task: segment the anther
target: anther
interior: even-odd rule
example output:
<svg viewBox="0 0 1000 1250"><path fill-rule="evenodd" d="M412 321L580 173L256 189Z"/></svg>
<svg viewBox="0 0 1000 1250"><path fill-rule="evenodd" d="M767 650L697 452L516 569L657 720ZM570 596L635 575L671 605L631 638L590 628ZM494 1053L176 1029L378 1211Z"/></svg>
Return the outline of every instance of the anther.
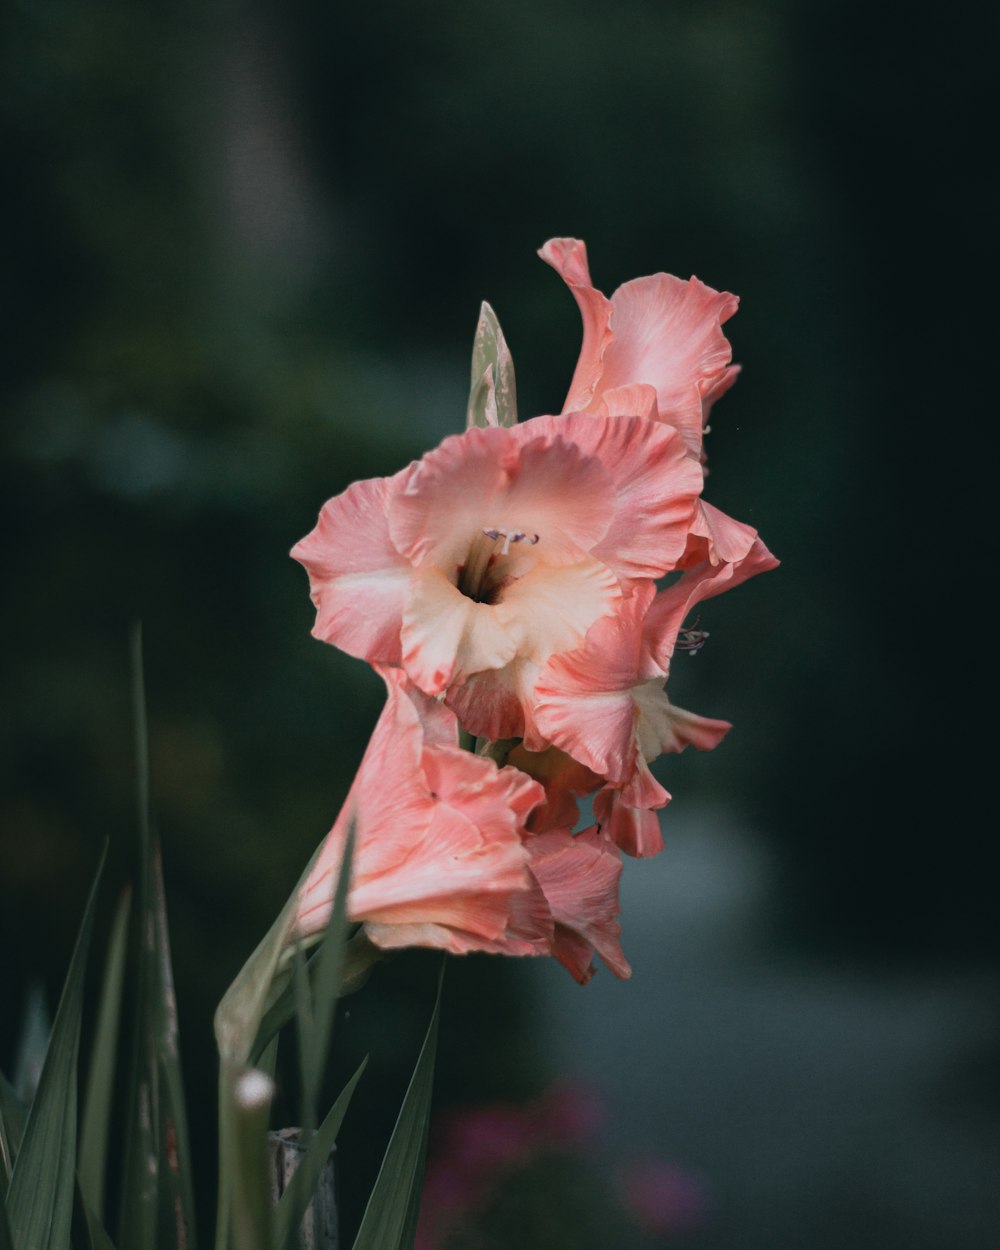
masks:
<svg viewBox="0 0 1000 1250"><path fill-rule="evenodd" d="M498 541L501 537L505 540L500 554L504 556L508 555L512 544L526 542L530 545L537 544L540 536L536 533L529 536L525 532L513 530L509 531L501 528L486 528L481 532L492 541Z"/></svg>

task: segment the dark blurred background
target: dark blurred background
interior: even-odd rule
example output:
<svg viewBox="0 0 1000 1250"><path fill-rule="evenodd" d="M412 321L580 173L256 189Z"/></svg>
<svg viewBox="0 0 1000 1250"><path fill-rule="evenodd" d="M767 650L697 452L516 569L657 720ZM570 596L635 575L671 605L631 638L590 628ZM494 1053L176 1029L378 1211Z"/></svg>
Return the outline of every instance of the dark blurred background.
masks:
<svg viewBox="0 0 1000 1250"><path fill-rule="evenodd" d="M743 308L727 328L744 375L712 416L710 500L759 528L783 567L707 607L710 646L671 678L674 701L737 724L716 754L668 760L667 852L652 864L627 864L623 937L636 977L621 987L606 972L581 991L557 967L472 958L449 970L438 1091L440 1105L535 1099L556 1078L580 1078L608 1104L605 1126L552 1194L601 1176L608 1209L553 1229L542 1177L484 1216L483 1246L952 1247L995 1245L1000 1224L987 1161L1000 1142L994 883L982 864L983 822L966 811L973 625L955 560L971 526L961 490L994 372L982 359L988 291L979 274L995 229L975 130L993 99L988 10L843 4L525 0L363 5L20 1L3 12L3 236L7 258L3 368L4 700L0 845L0 1067L10 1068L28 984L42 981L53 1007L100 845L110 837L114 881L128 873L133 817L127 632L144 621L156 815L163 845L198 1168L209 1178L214 1127L212 1009L334 818L381 705L381 683L361 664L313 641L305 573L286 556L325 500L356 478L391 473L463 424L471 336L482 297L497 309L517 364L521 415L559 410L576 360L581 329L571 296L533 251L553 234L585 238L598 287L663 269L739 293ZM360 1094L342 1145L344 1218L351 1223L387 1135L429 1007L434 961L415 953L380 971L343 1024L344 1063L370 1049L377 1077ZM616 1172L639 1137L646 1152L701 1178L699 1216L610 1233Z"/></svg>

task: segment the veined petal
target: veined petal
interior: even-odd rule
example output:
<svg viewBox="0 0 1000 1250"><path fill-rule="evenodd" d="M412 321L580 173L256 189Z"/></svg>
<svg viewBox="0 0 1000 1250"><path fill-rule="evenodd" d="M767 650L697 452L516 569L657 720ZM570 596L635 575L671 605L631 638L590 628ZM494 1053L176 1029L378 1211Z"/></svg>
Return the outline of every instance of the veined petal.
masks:
<svg viewBox="0 0 1000 1250"><path fill-rule="evenodd" d="M611 340L611 302L592 286L585 244L581 241L568 238L556 238L548 241L539 251L540 257L556 270L568 285L579 307L583 323L583 339L580 355L563 411L585 411L590 405L603 372L603 356Z"/></svg>
<svg viewBox="0 0 1000 1250"><path fill-rule="evenodd" d="M659 419L678 429L693 457L700 458L703 423L702 395L713 390L732 359L731 347L720 327L738 310L738 297L716 291L693 277L687 281L662 273L632 280L619 287L610 298L612 339L605 352L598 394L615 387L644 382L656 388Z"/></svg>
<svg viewBox="0 0 1000 1250"><path fill-rule="evenodd" d="M645 383L635 383L603 391L594 409L595 415L626 416L637 416L655 420L657 416L657 394L654 387Z"/></svg>
<svg viewBox="0 0 1000 1250"><path fill-rule="evenodd" d="M386 504L400 475L389 479L372 479L355 483L323 506L315 529L293 547L291 554L309 572L311 597L317 612L313 635L371 663L399 664L400 660L399 632L410 567L390 539Z"/></svg>
<svg viewBox="0 0 1000 1250"><path fill-rule="evenodd" d="M389 502L389 529L396 547L416 565L433 564L452 576L467 559L471 545L487 528L539 536L524 550L546 564L574 563L605 535L612 516L615 493L606 466L576 448L558 427L546 427L530 421L508 429L473 429L449 438L413 466Z"/></svg>
<svg viewBox="0 0 1000 1250"><path fill-rule="evenodd" d="M616 918L620 910L618 894L622 863L617 849L595 826L575 836L565 831L555 831L529 838L526 843L530 856L531 871L542 888L556 924L553 953L580 982L585 983L593 974L589 963L594 949L617 976L627 979L632 973L620 945L621 928Z"/></svg>
<svg viewBox="0 0 1000 1250"><path fill-rule="evenodd" d="M485 671L471 676L462 684L451 688L447 695L447 702L469 733L495 741L526 736L530 731L526 726L526 716L530 716L531 692L540 667L531 660L517 658L502 669Z"/></svg>
<svg viewBox="0 0 1000 1250"><path fill-rule="evenodd" d="M508 764L534 778L544 786L546 801L533 810L526 825L530 832L537 834L560 828L572 829L578 818L578 798L596 791L602 784L602 777L554 746L540 751L529 750L523 744L513 748L508 757Z"/></svg>
<svg viewBox="0 0 1000 1250"><path fill-rule="evenodd" d="M596 622L581 647L553 656L535 684L534 719L541 733L552 743L595 772L619 785L625 783L634 771L638 747L636 735L637 711L632 691L638 680L644 616L655 591L652 583L640 583L615 614Z"/></svg>
<svg viewBox="0 0 1000 1250"><path fill-rule="evenodd" d="M605 534L591 552L623 578L656 577L673 568L683 554L703 479L701 467L690 458L679 435L672 429L638 416L604 417L573 413L564 416L536 418L535 423L545 430L558 430L588 457L596 458L606 467L614 486L613 516Z"/></svg>
<svg viewBox="0 0 1000 1250"><path fill-rule="evenodd" d="M594 812L603 829L619 848L635 858L650 857L659 853L665 848L658 816L655 810L630 807L624 802L621 791L610 788L600 791L594 800ZM662 807L670 800L670 794L664 790L662 800L657 806Z"/></svg>
<svg viewBox="0 0 1000 1250"><path fill-rule="evenodd" d="M499 770L493 762L450 747L426 743L419 708L426 696L414 691L401 670L384 671L389 697L345 804L299 894L296 933L304 936L320 931L327 921L350 823L357 831L347 916L374 925L429 926L473 936L479 943L497 941L506 936L515 910L514 896L534 889L523 844L523 826L533 807L545 798L541 785L513 769Z"/></svg>

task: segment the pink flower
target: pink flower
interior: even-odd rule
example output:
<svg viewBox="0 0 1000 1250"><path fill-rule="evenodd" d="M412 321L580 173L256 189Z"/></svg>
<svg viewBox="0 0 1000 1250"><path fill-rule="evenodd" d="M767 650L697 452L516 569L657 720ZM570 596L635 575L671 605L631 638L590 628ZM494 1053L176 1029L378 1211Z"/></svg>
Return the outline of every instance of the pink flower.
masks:
<svg viewBox="0 0 1000 1250"><path fill-rule="evenodd" d="M532 690L538 674L551 658L579 646L595 622L615 613L631 581L659 577L685 556L702 475L674 430L641 417L541 417L511 428L474 429L453 437L394 477L359 482L323 506L317 526L291 552L307 569L317 613L314 635L372 663L401 665L419 688L429 695L445 694L468 730L494 739L524 736L531 747L543 746L532 726Z"/></svg>
<svg viewBox="0 0 1000 1250"><path fill-rule="evenodd" d="M731 365L731 347L720 328L739 307L736 295L717 292L693 277L686 282L665 272L635 279L620 286L609 299L592 285L584 242L558 237L547 242L538 254L564 278L580 307L584 329L582 349L563 412L644 415L676 427L694 458L701 458L703 428L711 405L735 382L739 367Z"/></svg>
<svg viewBox="0 0 1000 1250"><path fill-rule="evenodd" d="M363 923L370 941L385 949L414 945L437 947L456 953L483 950L522 954L551 949L554 921L531 873L522 835L525 819L542 797L541 788L525 775L458 749L454 714L411 688L400 670L385 670L389 696L346 802L300 892L296 933L305 938L326 926L351 818L356 821L356 844L348 906L349 920Z"/></svg>
<svg viewBox="0 0 1000 1250"><path fill-rule="evenodd" d="M574 836L564 829L534 836L524 830L532 810L545 798L542 787L526 774L457 748L457 719L449 709L415 689L400 670L381 670L390 694L347 799L299 894L295 936L308 938L327 924L351 819L356 822L356 842L347 911L350 921L363 923L368 939L385 950L417 945L441 948L456 954L474 950L515 955L555 955L581 983L591 979L591 956L596 950L619 977L631 974L620 947L618 886L622 866L616 849L593 829Z"/></svg>
<svg viewBox="0 0 1000 1250"><path fill-rule="evenodd" d="M638 583L615 616L597 621L581 647L553 658L535 686L535 721L543 737L605 783L595 802L595 812L613 841L631 855L648 856L662 850L663 842L656 813L671 797L653 776L648 765L662 753L678 753L690 744L701 750L713 749L731 727L727 721L705 718L672 705L664 688L679 635L694 605L777 565L763 543L755 537L750 552L737 563L711 564L708 539L693 539L689 559L703 556L677 582L657 595L653 583ZM559 816L564 819L568 793L585 793L585 776L555 768L556 785L549 784L546 807L558 803ZM546 778L525 762L522 766L545 782Z"/></svg>

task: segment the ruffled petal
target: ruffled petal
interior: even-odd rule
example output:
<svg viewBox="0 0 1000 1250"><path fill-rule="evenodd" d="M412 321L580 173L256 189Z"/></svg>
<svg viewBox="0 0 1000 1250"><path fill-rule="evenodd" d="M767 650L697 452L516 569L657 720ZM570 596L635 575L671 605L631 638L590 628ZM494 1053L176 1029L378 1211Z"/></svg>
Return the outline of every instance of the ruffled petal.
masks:
<svg viewBox="0 0 1000 1250"><path fill-rule="evenodd" d="M604 465L573 446L558 427L542 426L531 420L509 429L473 429L449 438L413 466L389 501L389 530L396 547L415 565L433 564L455 579L468 557L471 545L489 529L539 536L536 543L521 544L513 556L552 564L573 563L605 535L612 516L615 492Z"/></svg>
<svg viewBox="0 0 1000 1250"><path fill-rule="evenodd" d="M617 976L628 979L631 969L622 951L620 941L621 928L616 918L620 910L618 893L622 864L618 850L595 826L575 836L565 831L555 831L529 838L526 843L532 872L544 892L555 922L555 933L552 952L582 984L592 976L591 955L594 949Z"/></svg>
<svg viewBox="0 0 1000 1250"><path fill-rule="evenodd" d="M552 657L535 684L534 719L540 731L549 741L595 772L617 784L624 784L636 768L636 709L632 691L638 679L644 615L656 590L652 583L641 583L614 614L595 623L581 647Z"/></svg>
<svg viewBox="0 0 1000 1250"><path fill-rule="evenodd" d="M399 664L400 660L400 630L404 599L412 569L390 539L387 515L387 502L400 475L390 479L372 479L355 483L324 505L315 528L292 549L291 554L309 572L311 597L317 612L313 635L371 663Z"/></svg>
<svg viewBox="0 0 1000 1250"><path fill-rule="evenodd" d="M611 340L611 302L592 286L585 244L581 241L568 238L556 238L548 241L539 251L540 257L555 269L568 285L579 307L583 322L583 339L580 355L563 411L585 411L590 405L603 372L603 356Z"/></svg>
<svg viewBox="0 0 1000 1250"><path fill-rule="evenodd" d="M460 682L473 673L488 669L499 669L511 661L517 652L520 633L491 605L478 603L462 594L438 568L429 565L412 578L403 616L402 639L402 664L415 683L428 694L440 694L456 681Z"/></svg>
<svg viewBox="0 0 1000 1250"><path fill-rule="evenodd" d="M657 392L658 418L679 430L691 454L697 459L701 455L703 420L703 395L719 392L720 379L731 362L731 346L720 328L739 308L736 295L717 292L694 277L687 281L662 273L632 280L619 287L611 297L611 341L604 354L602 374L595 395L612 388L637 383L651 384Z"/></svg>
<svg viewBox="0 0 1000 1250"><path fill-rule="evenodd" d="M752 530L753 537L750 548L742 558L735 562L713 563L708 553L708 544L702 545L702 561L687 568L682 577L657 595L645 618L643 630L644 671L647 676L652 672L667 673L680 630L696 604L733 588L757 574L775 568L779 563Z"/></svg>
<svg viewBox="0 0 1000 1250"><path fill-rule="evenodd" d="M496 741L513 738L524 738L532 733L526 724L526 716L530 717L531 693L540 668L533 661L517 658L502 669L473 674L463 684L451 687L446 695L447 703L470 733Z"/></svg>
<svg viewBox="0 0 1000 1250"><path fill-rule="evenodd" d="M518 655L542 665L550 656L579 644L595 621L615 610L621 597L618 581L607 567L595 560L588 559L573 565L551 567L540 565L505 588L494 610L507 631L516 638Z"/></svg>
<svg viewBox="0 0 1000 1250"><path fill-rule="evenodd" d="M603 538L593 546L591 554L609 566L620 578L656 577L673 568L684 553L697 502L703 483L701 467L688 456L680 436L673 430L638 416L604 417L573 413L564 416L536 418L536 424L547 430L558 430L587 457L599 460L606 469L615 487L612 518Z"/></svg>
<svg viewBox="0 0 1000 1250"><path fill-rule="evenodd" d="M604 831L623 852L636 858L651 857L665 849L659 819L654 809L630 807L624 802L621 791L609 788L601 791L594 799L594 813ZM665 806L671 796L663 789L663 799L657 806Z"/></svg>
<svg viewBox="0 0 1000 1250"><path fill-rule="evenodd" d="M497 941L507 933L515 895L534 888L522 842L523 825L544 795L541 785L526 776L453 747L425 743L419 707L424 697L413 691L402 671L383 672L390 693L344 807L324 842L300 894L296 929L302 937L320 931L327 922L350 822L355 821L356 845L348 904L349 919L380 925L432 925L471 935L481 941Z"/></svg>

